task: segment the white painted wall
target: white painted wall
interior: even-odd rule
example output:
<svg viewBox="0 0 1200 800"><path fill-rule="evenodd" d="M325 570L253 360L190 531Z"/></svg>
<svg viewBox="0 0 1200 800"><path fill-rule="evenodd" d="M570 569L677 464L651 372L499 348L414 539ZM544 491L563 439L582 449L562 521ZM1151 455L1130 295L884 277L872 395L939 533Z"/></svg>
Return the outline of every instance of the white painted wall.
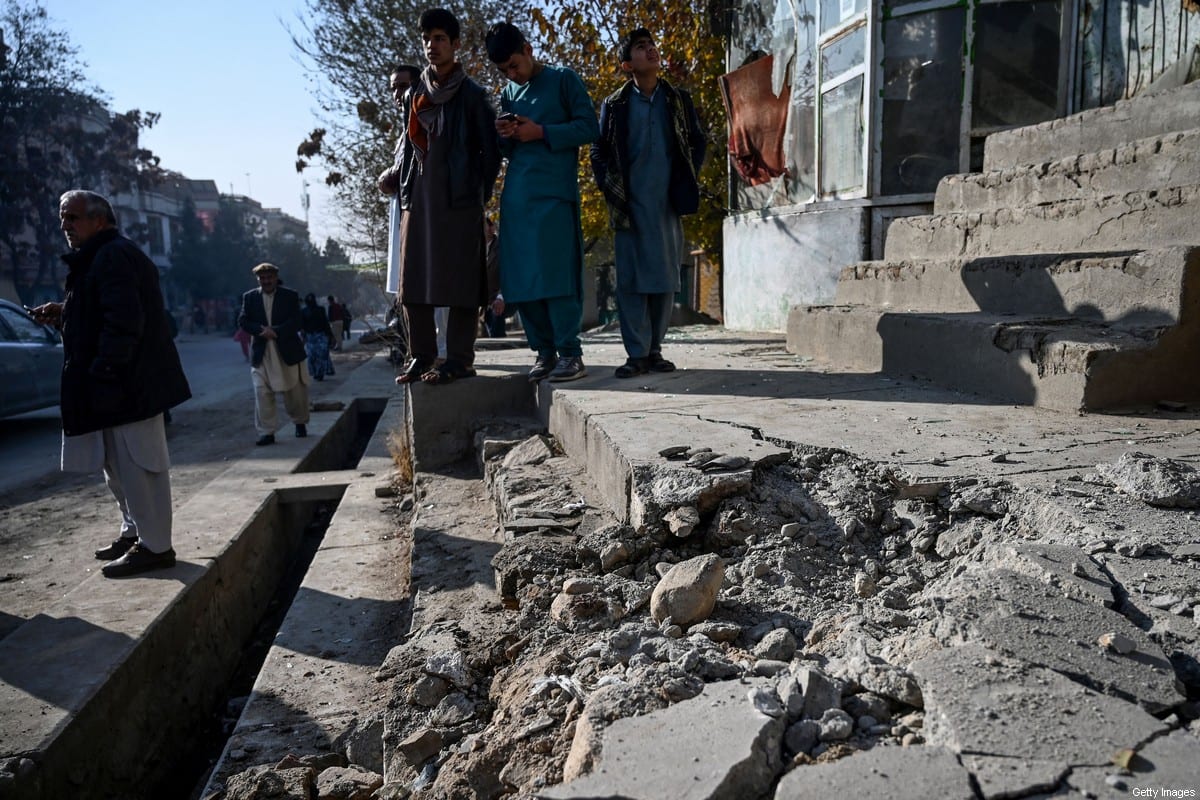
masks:
<svg viewBox="0 0 1200 800"><path fill-rule="evenodd" d="M730 329L776 331L786 330L788 311L794 305L826 304L833 301L838 275L843 267L866 259L869 245L868 209L860 206L819 211L753 212L728 216L724 222L724 323Z"/></svg>

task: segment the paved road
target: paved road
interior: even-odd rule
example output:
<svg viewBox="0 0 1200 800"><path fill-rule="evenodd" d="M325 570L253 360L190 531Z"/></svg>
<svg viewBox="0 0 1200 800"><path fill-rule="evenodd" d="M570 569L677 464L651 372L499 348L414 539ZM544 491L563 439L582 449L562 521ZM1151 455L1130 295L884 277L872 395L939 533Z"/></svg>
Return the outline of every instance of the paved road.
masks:
<svg viewBox="0 0 1200 800"><path fill-rule="evenodd" d="M0 420L0 497L17 486L44 476L57 470L61 438L59 411L56 407ZM206 408L223 402L239 394L244 394L251 405L252 399L248 365L244 362L239 346L228 337L215 335L184 335L179 336L177 344L194 397L181 408Z"/></svg>

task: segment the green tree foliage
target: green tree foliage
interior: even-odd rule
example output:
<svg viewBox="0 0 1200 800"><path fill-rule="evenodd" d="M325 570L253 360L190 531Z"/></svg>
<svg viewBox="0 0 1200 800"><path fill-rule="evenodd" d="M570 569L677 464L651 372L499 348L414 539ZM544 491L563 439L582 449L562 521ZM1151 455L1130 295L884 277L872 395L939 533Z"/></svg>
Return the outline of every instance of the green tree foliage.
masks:
<svg viewBox="0 0 1200 800"><path fill-rule="evenodd" d="M720 258L722 221L727 211L726 194L729 161L725 156L725 116L717 80L724 71L724 42L710 12L721 5L705 0L550 0L531 9L532 30L527 31L546 61L570 66L581 75L597 105L627 80L619 65L618 42L627 31L643 26L653 32L664 63L663 76L675 86L690 90L709 139L708 155L700 176L702 199L701 212L684 220L687 239L708 251L710 257ZM590 171L581 163L584 234L588 241L607 234L607 216L601 195L590 176Z"/></svg>
<svg viewBox="0 0 1200 800"><path fill-rule="evenodd" d="M160 175L157 157L137 144L140 131L157 123L158 115L134 111L114 115L106 109L101 91L87 83L86 67L66 33L53 27L44 8L34 2L4 0L0 10L0 29L4 31L5 56L0 61L0 264L6 264L8 274L19 286L21 273L36 267L34 285L45 286L58 283L58 254L63 248L58 218L58 196L69 188L89 188L110 194L153 183Z"/></svg>
<svg viewBox="0 0 1200 800"><path fill-rule="evenodd" d="M223 197L211 233L206 235L190 198L184 201L179 228L173 240L171 280L191 295L193 301L236 297L256 285L251 270L257 263L267 261L278 266L285 284L303 294L311 291L321 297L328 294L343 295L353 289L354 271L328 269L346 263L346 255L335 240L328 239L324 255L307 239L280 236L264 237L260 226L247 213L246 207L235 200Z"/></svg>
<svg viewBox="0 0 1200 800"><path fill-rule="evenodd" d="M397 116L388 88L388 76L394 65L426 66L418 24L420 13L435 4L398 0L308 0L297 26L291 32L296 48L322 79L315 93L321 124L298 146L297 170L302 170L316 159L328 170L327 182L334 187L342 224L349 233L351 248L375 254L378 261L386 247L387 204L376 188L376 177L393 162ZM491 0L468 0L461 4L448 5L462 26L460 57L471 77L497 91L503 81L487 60L482 41L490 22L516 15L527 18L525 0L502 3Z"/></svg>
<svg viewBox="0 0 1200 800"><path fill-rule="evenodd" d="M349 264L349 257L340 243L331 237L326 240L323 254L325 263L331 266L337 266Z"/></svg>
<svg viewBox="0 0 1200 800"><path fill-rule="evenodd" d="M182 206L179 227L172 238L171 265L170 279L179 287L191 294L194 299L215 297L219 295L207 257L204 229L191 198L186 197Z"/></svg>

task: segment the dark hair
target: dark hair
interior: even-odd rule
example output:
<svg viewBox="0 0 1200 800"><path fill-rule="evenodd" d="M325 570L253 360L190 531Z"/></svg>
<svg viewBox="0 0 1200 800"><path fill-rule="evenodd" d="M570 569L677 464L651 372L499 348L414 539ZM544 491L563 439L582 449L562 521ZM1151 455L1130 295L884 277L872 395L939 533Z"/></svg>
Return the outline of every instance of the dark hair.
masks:
<svg viewBox="0 0 1200 800"><path fill-rule="evenodd" d="M313 293L309 293L305 296L304 301L307 306L312 307L317 305L316 297Z"/></svg>
<svg viewBox="0 0 1200 800"><path fill-rule="evenodd" d="M460 25L455 16L448 10L441 8L434 8L423 11L419 19L419 27L422 33L428 33L436 29L443 30L453 42L460 39Z"/></svg>
<svg viewBox="0 0 1200 800"><path fill-rule="evenodd" d="M500 64L521 51L527 43L527 39L519 28L507 22L500 22L492 25L487 32L485 42L488 57L493 63Z"/></svg>
<svg viewBox="0 0 1200 800"><path fill-rule="evenodd" d="M413 65L405 64L396 66L392 69L390 74L394 74L403 72L407 72L412 81L416 81L419 77L421 72L420 68Z"/></svg>
<svg viewBox="0 0 1200 800"><path fill-rule="evenodd" d="M619 47L619 58L621 62L626 62L630 60L633 47L640 39L648 39L653 43L655 38L646 27L639 27L629 32L620 40Z"/></svg>

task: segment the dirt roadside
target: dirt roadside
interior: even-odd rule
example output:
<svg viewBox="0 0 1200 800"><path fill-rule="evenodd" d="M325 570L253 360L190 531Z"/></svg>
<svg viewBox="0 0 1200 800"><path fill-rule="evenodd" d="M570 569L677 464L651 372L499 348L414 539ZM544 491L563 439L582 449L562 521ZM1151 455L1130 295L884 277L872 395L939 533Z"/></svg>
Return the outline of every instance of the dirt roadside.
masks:
<svg viewBox="0 0 1200 800"><path fill-rule="evenodd" d="M0 504L0 640L68 593L103 564L92 556L95 549L111 540L119 531L120 515L101 475L51 474L8 490ZM172 424L168 428L168 439L172 460L172 495L176 510L226 469L234 461L254 451L253 404L250 382L246 375L245 393L201 408L186 404L175 410ZM338 374L323 382L311 384L311 397L314 401L337 392L353 371L375 353L374 349L350 350L337 356Z"/></svg>

